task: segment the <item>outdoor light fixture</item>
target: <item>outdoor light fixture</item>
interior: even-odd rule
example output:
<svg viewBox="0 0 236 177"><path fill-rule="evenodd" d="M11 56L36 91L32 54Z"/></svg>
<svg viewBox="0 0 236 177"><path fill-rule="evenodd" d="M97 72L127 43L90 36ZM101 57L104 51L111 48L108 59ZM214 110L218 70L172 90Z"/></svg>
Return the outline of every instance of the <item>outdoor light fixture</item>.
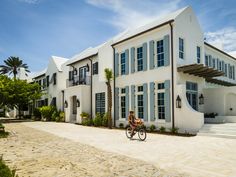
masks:
<svg viewBox="0 0 236 177"><path fill-rule="evenodd" d="M68 102L66 100L64 103L64 107L67 108L68 106Z"/></svg>
<svg viewBox="0 0 236 177"><path fill-rule="evenodd" d="M204 97L202 93L199 97L199 105L200 105L204 104Z"/></svg>
<svg viewBox="0 0 236 177"><path fill-rule="evenodd" d="M89 64L87 64L86 66L87 68L88 73L89 71Z"/></svg>
<svg viewBox="0 0 236 177"><path fill-rule="evenodd" d="M176 108L181 108L181 99L179 95L178 94L176 101Z"/></svg>
<svg viewBox="0 0 236 177"><path fill-rule="evenodd" d="M77 106L78 107L80 107L80 103L79 99L76 100Z"/></svg>

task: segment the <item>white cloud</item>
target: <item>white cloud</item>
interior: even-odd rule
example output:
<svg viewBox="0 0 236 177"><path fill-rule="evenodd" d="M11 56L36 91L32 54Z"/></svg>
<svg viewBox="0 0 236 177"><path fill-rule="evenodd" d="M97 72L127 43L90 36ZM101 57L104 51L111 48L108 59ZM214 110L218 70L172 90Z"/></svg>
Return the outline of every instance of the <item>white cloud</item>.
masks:
<svg viewBox="0 0 236 177"><path fill-rule="evenodd" d="M205 35L207 41L212 44L217 46L222 45L224 50L226 50L228 52L233 52L233 54L236 50L236 42L235 44L236 38L236 28L234 27L228 27L212 32L206 32Z"/></svg>
<svg viewBox="0 0 236 177"><path fill-rule="evenodd" d="M39 0L17 0L20 2L31 4L35 4L39 3Z"/></svg>
<svg viewBox="0 0 236 177"><path fill-rule="evenodd" d="M160 17L178 9L180 4L181 0L158 0L154 1L146 0L128 0L130 1L124 0L86 0L87 3L97 7L102 8L109 10L113 12L113 15L107 19L105 20L110 23L119 29L122 30L129 28L133 28L141 26L152 21L158 17Z"/></svg>

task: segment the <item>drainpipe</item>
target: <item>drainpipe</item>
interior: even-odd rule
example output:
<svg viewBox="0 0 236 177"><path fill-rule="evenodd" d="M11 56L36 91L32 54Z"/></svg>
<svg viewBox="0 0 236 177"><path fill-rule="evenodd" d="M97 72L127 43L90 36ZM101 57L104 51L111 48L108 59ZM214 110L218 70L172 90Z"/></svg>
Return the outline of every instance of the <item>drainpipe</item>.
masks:
<svg viewBox="0 0 236 177"><path fill-rule="evenodd" d="M64 100L65 102L64 97L64 90L60 91L62 92L62 111L64 112L65 111L64 108Z"/></svg>
<svg viewBox="0 0 236 177"><path fill-rule="evenodd" d="M113 118L114 116L114 127L116 127L116 111L115 106L116 108L116 103L115 98L116 100L115 91L116 84L115 80L116 76L115 78L115 73L113 73L113 77L114 75L113 80L113 99L114 97L113 102L113 106L114 104L113 111L114 109L113 114L114 112L113 116L114 114ZM112 45L113 51L113 72L115 69L115 50L113 46Z"/></svg>
<svg viewBox="0 0 236 177"><path fill-rule="evenodd" d="M175 102L174 87L174 64L173 49L173 27L171 22L168 24L170 25L171 35L171 74L172 78L171 81L172 101L172 130L175 126L175 113L174 115L175 107Z"/></svg>
<svg viewBox="0 0 236 177"><path fill-rule="evenodd" d="M90 112L91 118L92 120L93 112L93 98L92 100L93 96L93 91L92 93L93 87L93 75L92 71L93 71L92 59L89 58L91 67L90 66L91 70L90 69L91 76L90 91L91 96L90 100L91 98L90 102L91 100L91 108Z"/></svg>

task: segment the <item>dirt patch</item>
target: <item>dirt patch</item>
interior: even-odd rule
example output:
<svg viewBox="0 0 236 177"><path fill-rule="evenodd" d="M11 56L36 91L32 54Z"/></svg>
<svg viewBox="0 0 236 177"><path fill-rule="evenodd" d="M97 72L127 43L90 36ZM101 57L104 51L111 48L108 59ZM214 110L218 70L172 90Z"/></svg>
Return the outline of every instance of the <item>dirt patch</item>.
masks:
<svg viewBox="0 0 236 177"><path fill-rule="evenodd" d="M157 168L152 165L145 162L120 155L99 150L93 147L61 138L45 132L36 130L25 126L19 123L13 123L9 124L5 124L6 128L10 133L9 138L0 139L0 154L3 154L3 157L7 164L12 168L16 168L18 176L41 177L39 176L47 177L60 177L64 176L68 177L85 176L94 176L98 177L100 176L104 177L109 176L132 176L136 177L141 176L184 176L173 171L169 172L164 171Z"/></svg>

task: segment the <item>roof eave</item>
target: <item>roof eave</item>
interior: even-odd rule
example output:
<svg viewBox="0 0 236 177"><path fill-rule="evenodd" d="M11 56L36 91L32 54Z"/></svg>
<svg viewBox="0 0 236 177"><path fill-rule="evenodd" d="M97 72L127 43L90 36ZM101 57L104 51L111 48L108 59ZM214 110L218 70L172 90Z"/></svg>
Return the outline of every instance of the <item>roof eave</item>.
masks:
<svg viewBox="0 0 236 177"><path fill-rule="evenodd" d="M236 58L225 52L221 50L206 42L203 43L210 47L225 55L235 60L236 60Z"/></svg>
<svg viewBox="0 0 236 177"><path fill-rule="evenodd" d="M83 61L90 58L98 55L98 53L96 53L94 54L81 59L68 64L65 66L69 66L75 64L75 63Z"/></svg>
<svg viewBox="0 0 236 177"><path fill-rule="evenodd" d="M166 25L174 22L174 19L170 19L172 20L169 20L163 23L158 25L146 30L134 35L124 39L115 43L111 45L113 47L128 40L132 39L138 36L146 33L156 29L162 27Z"/></svg>

